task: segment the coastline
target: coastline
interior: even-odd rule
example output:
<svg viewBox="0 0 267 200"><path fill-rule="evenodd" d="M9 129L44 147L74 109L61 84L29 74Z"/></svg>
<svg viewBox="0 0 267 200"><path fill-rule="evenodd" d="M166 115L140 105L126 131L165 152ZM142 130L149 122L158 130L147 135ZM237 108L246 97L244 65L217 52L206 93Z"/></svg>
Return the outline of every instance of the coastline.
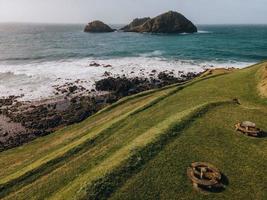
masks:
<svg viewBox="0 0 267 200"><path fill-rule="evenodd" d="M203 72L179 72L175 74L173 70L169 71L165 69L164 71L157 71L155 69L148 73L141 70L142 76L133 76L128 77L124 74L120 76L119 75L113 76L107 73L104 78L100 79L94 83L94 87L90 90L85 88L84 84L88 83L78 79L72 82L67 82L62 85L58 85L54 86L55 91L54 96L42 99L24 100L23 97L28 94L22 94L19 96L11 95L0 99L0 152L23 144L45 135L49 134L66 126L80 122L108 105L115 102L124 97L152 89L159 88L176 83L182 83L198 76ZM91 63L89 67L100 67L98 63Z"/></svg>
<svg viewBox="0 0 267 200"><path fill-rule="evenodd" d="M104 59L83 58L81 59L70 59L50 61L28 61L24 62L19 60L14 63L10 62L0 62L0 98L4 97L8 97L12 95L21 96L20 100L28 101L39 100L56 97L58 96L58 89L64 85L79 82L80 86L89 91L95 88L95 82L109 76L116 77L120 77L124 76L128 78L138 77L147 78L156 77L161 71L172 72L174 76L178 77L190 72L199 73L211 68L219 67L230 68L242 68L255 63L251 62L236 62L232 61L224 62L219 62L188 60L180 60L164 58L161 55L165 52L158 51L154 51L150 53L145 53L137 57L128 57Z"/></svg>
<svg viewBox="0 0 267 200"><path fill-rule="evenodd" d="M4 149L19 145L52 132L67 125L79 122L96 112L108 104L112 103L125 96L170 84L190 79L192 74L200 74L206 70L220 67L227 68L242 68L255 63L265 56L265 52L255 49L256 54L248 58L245 46L243 42L244 34L249 27L244 27L239 30L227 27L203 26L197 34L180 34L179 36L159 34L140 34L115 32L110 34L108 38L106 34L86 34L81 31L79 26L31 26L23 25L18 27L1 26L0 35L5 40L0 40L2 45L0 49L5 50L5 54L0 55L0 142ZM126 85L134 88L123 89L120 94L109 91L109 84L114 84L121 89ZM158 77L162 72L166 74L165 79L169 75L177 79L158 83ZM267 31L259 26L252 35L256 38L262 40L262 35L257 33ZM106 90L102 91L98 90L95 82L100 82ZM253 40L252 47L259 45L258 40ZM218 33L224 42L216 39ZM35 44L29 47L28 43ZM114 81L117 77L119 81ZM10 133L6 133L7 128ZM233 50L228 52L229 48Z"/></svg>

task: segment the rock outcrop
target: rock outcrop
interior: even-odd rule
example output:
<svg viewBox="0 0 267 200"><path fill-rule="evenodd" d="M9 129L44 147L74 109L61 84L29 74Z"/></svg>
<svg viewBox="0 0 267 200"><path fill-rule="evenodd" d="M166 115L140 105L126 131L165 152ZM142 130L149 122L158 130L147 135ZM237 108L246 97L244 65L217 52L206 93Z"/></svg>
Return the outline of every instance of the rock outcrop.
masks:
<svg viewBox="0 0 267 200"><path fill-rule="evenodd" d="M133 20L130 24L125 26L126 27L124 27L119 30L122 30L126 32L130 32L136 28L137 27L142 25L146 22L152 18L147 17L145 18L137 18Z"/></svg>
<svg viewBox="0 0 267 200"><path fill-rule="evenodd" d="M84 32L99 33L110 32L114 32L115 30L110 27L106 24L102 23L104 22L98 21L95 21L88 23L88 26L87 24L84 30Z"/></svg>
<svg viewBox="0 0 267 200"><path fill-rule="evenodd" d="M186 74L181 75L181 77L175 77L172 72L160 72L157 77L143 78L137 77L133 78L119 77L116 78L112 77L108 77L104 79L97 81L96 82L96 90L101 91L106 91L111 92L111 94L119 99L122 97L142 92L151 89L160 88L170 84L179 83L195 78L199 74L190 72Z"/></svg>
<svg viewBox="0 0 267 200"><path fill-rule="evenodd" d="M132 23L122 29L127 32L138 32L142 33L146 32L153 33L192 33L197 32L197 27L183 15L177 12L170 11L168 12L160 15L154 18L146 20L143 24L141 24L142 20L138 21L140 25L137 23L132 24ZM134 24L138 24L135 27Z"/></svg>

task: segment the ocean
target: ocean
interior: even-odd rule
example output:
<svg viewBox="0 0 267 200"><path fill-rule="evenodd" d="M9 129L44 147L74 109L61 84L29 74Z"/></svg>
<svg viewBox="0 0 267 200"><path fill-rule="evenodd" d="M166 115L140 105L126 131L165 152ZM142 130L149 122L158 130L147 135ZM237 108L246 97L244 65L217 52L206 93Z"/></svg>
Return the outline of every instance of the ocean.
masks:
<svg viewBox="0 0 267 200"><path fill-rule="evenodd" d="M93 34L83 32L84 25L42 24L9 24L5 23L0 25L0 97L25 94L24 99L28 100L45 98L53 96L53 86L62 84L80 79L85 81L84 87L92 87L95 81L103 78L106 71L115 76L121 75L132 76L146 76L153 70L161 71L168 70L173 70L176 74L180 71L189 72L199 72L208 68L221 67L236 67L241 68L267 59L267 25L198 25L198 33L192 34L153 34L125 33L121 32ZM90 63L100 63L99 67L90 67ZM110 64L112 67L103 67ZM113 28L123 27L117 25Z"/></svg>

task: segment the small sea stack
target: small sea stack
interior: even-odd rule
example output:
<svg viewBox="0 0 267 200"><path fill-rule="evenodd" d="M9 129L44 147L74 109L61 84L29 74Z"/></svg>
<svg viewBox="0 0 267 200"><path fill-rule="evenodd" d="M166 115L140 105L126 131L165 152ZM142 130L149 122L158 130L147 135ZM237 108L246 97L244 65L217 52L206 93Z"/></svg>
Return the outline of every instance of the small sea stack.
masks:
<svg viewBox="0 0 267 200"><path fill-rule="evenodd" d="M126 32L137 32L142 33L146 32L151 33L192 33L197 32L197 28L193 23L180 13L172 11L170 11L151 19L150 18L146 18L136 19L128 25L120 29Z"/></svg>
<svg viewBox="0 0 267 200"><path fill-rule="evenodd" d="M99 20L88 23L88 26L87 24L84 30L84 32L95 33L101 33L114 32L115 30L110 27L106 24L101 21L97 21Z"/></svg>

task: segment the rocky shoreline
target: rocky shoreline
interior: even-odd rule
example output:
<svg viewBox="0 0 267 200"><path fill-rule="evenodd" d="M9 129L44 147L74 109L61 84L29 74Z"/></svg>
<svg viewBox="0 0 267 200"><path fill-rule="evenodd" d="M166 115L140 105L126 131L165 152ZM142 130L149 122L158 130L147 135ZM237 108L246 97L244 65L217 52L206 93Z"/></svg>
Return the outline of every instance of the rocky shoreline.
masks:
<svg viewBox="0 0 267 200"><path fill-rule="evenodd" d="M51 133L65 126L80 122L98 111L108 105L115 102L123 97L130 95L139 93L146 90L158 88L175 83L183 82L192 79L199 75L198 73L186 73L180 72L179 76L175 75L172 71L157 72L156 70L152 70L149 77L126 77L125 75L114 77L107 73L105 78L95 82L95 89L88 90L81 85L81 80L77 80L73 82L68 82L62 85L55 85L55 97L37 101L24 101L20 100L21 96L11 96L4 98L0 98L0 151L3 151L24 144L37 138Z"/></svg>

